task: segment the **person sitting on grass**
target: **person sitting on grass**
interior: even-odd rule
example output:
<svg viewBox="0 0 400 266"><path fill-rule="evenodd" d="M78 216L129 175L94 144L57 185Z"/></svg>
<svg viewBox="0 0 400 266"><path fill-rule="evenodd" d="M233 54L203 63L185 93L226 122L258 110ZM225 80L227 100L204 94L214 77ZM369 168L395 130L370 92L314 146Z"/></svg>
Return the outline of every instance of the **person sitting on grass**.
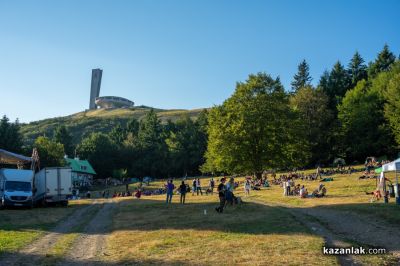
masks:
<svg viewBox="0 0 400 266"><path fill-rule="evenodd" d="M301 187L300 188L300 184L298 184L294 187L293 191L293 195L295 196L299 195Z"/></svg>
<svg viewBox="0 0 400 266"><path fill-rule="evenodd" d="M313 192L313 196L317 197L318 198L325 197L326 195L327 190L326 189L324 185L322 184L320 184L318 188L318 189Z"/></svg>
<svg viewBox="0 0 400 266"><path fill-rule="evenodd" d="M305 189L304 185L302 185L299 192L300 198L307 198L308 194L308 192L306 188Z"/></svg>
<svg viewBox="0 0 400 266"><path fill-rule="evenodd" d="M372 200L371 198L371 202L378 201L382 198L382 195L380 190L376 190L372 192L364 192L368 195L373 195Z"/></svg>
<svg viewBox="0 0 400 266"><path fill-rule="evenodd" d="M224 176L222 179L221 177L220 183L217 188L219 198L220 202L219 207L216 207L215 209L218 213L222 213L225 206L226 196L225 198L226 189L225 182L226 180Z"/></svg>
<svg viewBox="0 0 400 266"><path fill-rule="evenodd" d="M180 202L181 204L185 204L185 200L187 189L187 187L184 181L183 180L179 188L180 198Z"/></svg>
<svg viewBox="0 0 400 266"><path fill-rule="evenodd" d="M141 191L139 188L134 195L137 199L140 199L141 195Z"/></svg>

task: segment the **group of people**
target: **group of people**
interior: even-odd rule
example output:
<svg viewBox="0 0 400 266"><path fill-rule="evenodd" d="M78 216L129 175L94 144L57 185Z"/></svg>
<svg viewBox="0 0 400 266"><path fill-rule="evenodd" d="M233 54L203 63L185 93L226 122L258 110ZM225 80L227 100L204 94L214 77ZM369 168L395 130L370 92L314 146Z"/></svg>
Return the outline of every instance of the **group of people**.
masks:
<svg viewBox="0 0 400 266"><path fill-rule="evenodd" d="M228 205L232 205L241 203L241 201L240 197L236 197L234 194L234 191L238 184L239 183L235 182L233 177L230 178L228 182L226 182L226 178L224 177L220 179L220 183L217 188L219 198L220 202L219 206L214 209L219 213L223 213L224 208ZM246 188L246 182L245 184L245 190Z"/></svg>
<svg viewBox="0 0 400 266"><path fill-rule="evenodd" d="M327 192L327 190L324 184L319 184L318 188L316 189L310 194L309 193L307 189L304 185L298 184L296 185L294 179L290 179L286 181L285 180L282 184L283 190L283 195L286 196L299 196L300 198L315 197L320 198L326 196Z"/></svg>

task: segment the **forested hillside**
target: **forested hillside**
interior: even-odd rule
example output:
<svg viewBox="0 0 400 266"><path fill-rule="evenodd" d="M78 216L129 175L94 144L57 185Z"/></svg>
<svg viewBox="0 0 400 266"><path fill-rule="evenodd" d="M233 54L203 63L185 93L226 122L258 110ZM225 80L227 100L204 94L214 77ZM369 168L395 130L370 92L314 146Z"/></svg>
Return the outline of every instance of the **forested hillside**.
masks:
<svg viewBox="0 0 400 266"><path fill-rule="evenodd" d="M126 109L102 109L80 112L69 116L52 118L33 122L26 124L21 124L21 128L20 131L23 137L24 142L29 145L33 143L38 136L44 136L53 137L54 131L59 125L64 125L72 135L72 140L74 144L78 144L81 139L89 135L93 132L97 132L108 133L117 125L125 126L129 120L133 118L138 120L142 119L151 108L144 106L137 107ZM153 109L157 114L160 120L165 123L169 120L174 122L184 115L189 115L189 117L196 119L202 109L188 110L177 109L171 110L157 109Z"/></svg>

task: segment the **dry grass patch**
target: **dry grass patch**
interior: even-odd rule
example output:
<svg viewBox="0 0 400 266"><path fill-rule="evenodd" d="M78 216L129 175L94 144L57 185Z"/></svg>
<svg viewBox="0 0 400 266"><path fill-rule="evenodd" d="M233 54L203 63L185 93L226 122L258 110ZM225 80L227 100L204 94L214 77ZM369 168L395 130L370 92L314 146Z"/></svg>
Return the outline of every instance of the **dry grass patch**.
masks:
<svg viewBox="0 0 400 266"><path fill-rule="evenodd" d="M321 251L324 242L322 238L311 233L284 210L278 207L269 207L252 203L247 203L239 207L229 207L224 214L218 214L212 209L216 206L217 196L194 196L188 195L188 204L182 206L177 203L178 197L174 198L172 205L167 206L164 202L164 196L148 197L144 200L129 200L119 206L113 221L114 231L108 240L108 255L105 259L110 263L124 263L194 265L222 264L227 265L237 264L258 265L280 265L284 264L295 265L301 262L312 265L335 265L336 261L334 257L320 257ZM204 216L204 209L208 211Z"/></svg>

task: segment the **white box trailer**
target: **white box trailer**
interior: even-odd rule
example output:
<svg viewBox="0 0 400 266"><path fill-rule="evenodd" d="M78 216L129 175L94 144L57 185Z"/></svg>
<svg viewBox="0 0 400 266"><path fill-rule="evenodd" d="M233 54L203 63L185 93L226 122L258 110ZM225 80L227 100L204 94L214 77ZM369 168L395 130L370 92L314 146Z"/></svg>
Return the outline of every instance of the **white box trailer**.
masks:
<svg viewBox="0 0 400 266"><path fill-rule="evenodd" d="M49 203L60 203L66 206L69 198L72 194L72 177L71 168L67 167L53 167L49 168L45 168L35 174L34 182L34 186L35 202L39 204L47 205Z"/></svg>

